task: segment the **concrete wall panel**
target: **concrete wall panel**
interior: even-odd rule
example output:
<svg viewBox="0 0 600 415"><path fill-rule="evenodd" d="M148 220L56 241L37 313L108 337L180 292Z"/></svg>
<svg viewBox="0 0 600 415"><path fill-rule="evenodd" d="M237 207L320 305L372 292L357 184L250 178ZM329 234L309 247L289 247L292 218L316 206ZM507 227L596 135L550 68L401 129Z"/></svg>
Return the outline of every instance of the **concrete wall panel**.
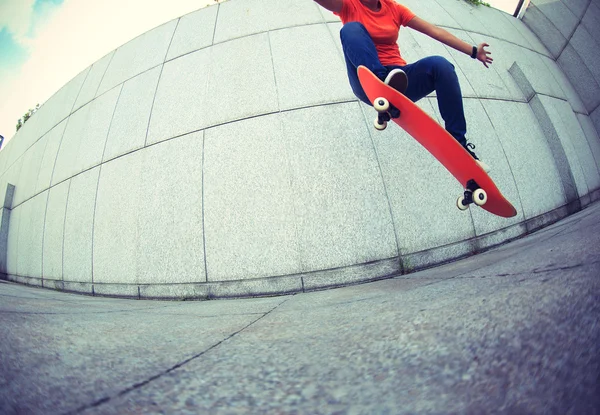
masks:
<svg viewBox="0 0 600 415"><path fill-rule="evenodd" d="M553 58L557 58L561 53L567 43L567 39L545 14L531 2L523 18L523 22L540 38L551 53Z"/></svg>
<svg viewBox="0 0 600 415"><path fill-rule="evenodd" d="M330 105L283 113L283 135L287 138L288 152L291 156L291 170L298 228L298 241L304 269L308 271L327 269L391 258L398 255L389 207L385 194L383 183L368 130L362 120L360 108L357 103Z"/></svg>
<svg viewBox="0 0 600 415"><path fill-rule="evenodd" d="M185 54L190 53L208 47L212 45L215 31L216 20L219 7L208 7L181 17L177 25L166 59L171 60Z"/></svg>
<svg viewBox="0 0 600 415"><path fill-rule="evenodd" d="M575 50L571 44L568 44L560 56L557 61L569 79L576 90L588 111L600 105L600 84L594 78L593 74L580 56Z"/></svg>
<svg viewBox="0 0 600 415"><path fill-rule="evenodd" d="M10 275L17 275L18 258L19 236L19 231L22 213L24 205L23 204L11 210L10 219L10 224L8 232L6 263L6 268L5 272Z"/></svg>
<svg viewBox="0 0 600 415"><path fill-rule="evenodd" d="M312 105L356 99L348 85L345 61L340 57L326 25L313 25L275 31L270 34L271 51L279 100L279 107L283 110Z"/></svg>
<svg viewBox="0 0 600 415"><path fill-rule="evenodd" d="M216 27L214 42L221 43L229 40L283 28L320 23L324 20L315 2L309 1L285 0L235 0L220 4Z"/></svg>
<svg viewBox="0 0 600 415"><path fill-rule="evenodd" d="M86 105L71 116L64 133L53 174L52 186L80 172L98 165L101 161L106 141L118 98L122 87L117 87Z"/></svg>
<svg viewBox="0 0 600 415"><path fill-rule="evenodd" d="M97 94L100 95L129 79L147 70L164 63L168 48L178 21L174 20L143 34L117 49L103 78Z"/></svg>
<svg viewBox="0 0 600 415"><path fill-rule="evenodd" d="M157 67L133 78L124 83L123 88L120 93L106 142L106 146L103 152L103 162L124 154L144 147L155 94L162 67Z"/></svg>
<svg viewBox="0 0 600 415"><path fill-rule="evenodd" d="M554 160L546 139L530 107L526 104L513 103L509 104L491 100L482 102L484 107L500 140L510 165L513 176L518 189L525 219L529 219L561 206L566 203L560 177L556 169Z"/></svg>
<svg viewBox="0 0 600 415"><path fill-rule="evenodd" d="M37 128L39 136L43 135L53 128L59 123L69 116L73 110L74 105L89 71L89 67L75 77L57 92L45 103L39 109L34 116L39 118Z"/></svg>
<svg viewBox="0 0 600 415"><path fill-rule="evenodd" d="M162 74L154 104L148 137L148 143L152 143L219 124L261 114L271 113L279 110L269 42L269 35L265 33L228 42L190 54L166 64Z"/></svg>
<svg viewBox="0 0 600 415"><path fill-rule="evenodd" d="M129 274L129 278L136 276L135 283L182 283L206 281L203 240L203 163L203 133L199 132L152 146L142 151L143 159L141 168L140 189L131 193L130 200L125 203L129 206L136 206L137 236L134 256L127 260L137 263L135 274ZM102 241L106 246L107 240Z"/></svg>
<svg viewBox="0 0 600 415"><path fill-rule="evenodd" d="M206 256L209 281L235 280L293 274L302 272L297 235L296 206L292 189L293 181L290 169L290 159L280 114L241 121L212 129L206 130L204 179Z"/></svg>
<svg viewBox="0 0 600 415"><path fill-rule="evenodd" d="M590 151L587 145L584 134L575 116L567 102L549 97L539 96L541 102L557 135L566 157L566 162L573 178L578 193L580 197L589 193L590 189L588 187L584 170L588 170ZM554 158L557 163L561 162L560 158L555 153ZM585 145L584 149L580 146Z"/></svg>
<svg viewBox="0 0 600 415"><path fill-rule="evenodd" d="M46 140L42 138L29 148L22 157L23 161L22 171L19 178L19 190L16 194L13 200L13 205L18 205L31 198L37 193L36 190L37 181L45 150Z"/></svg>
<svg viewBox="0 0 600 415"><path fill-rule="evenodd" d="M43 279L62 280L63 274L63 249L65 229L65 220L70 181L66 181L49 190L48 200L45 215L43 246Z"/></svg>
<svg viewBox="0 0 600 415"><path fill-rule="evenodd" d="M42 139L45 143L43 157L41 162L35 191L38 193L50 187L57 156L68 120L64 120L45 135Z"/></svg>
<svg viewBox="0 0 600 415"><path fill-rule="evenodd" d="M92 282L92 241L96 193L100 168L98 167L78 175L70 180L70 187L68 197L64 230L63 277L65 281Z"/></svg>
<svg viewBox="0 0 600 415"><path fill-rule="evenodd" d="M136 246L139 238L138 222L141 180L144 152L138 151L103 164L101 171L97 192L96 209L94 214L93 257L94 283L123 283L128 284L137 282Z"/></svg>
<svg viewBox="0 0 600 415"><path fill-rule="evenodd" d="M17 275L37 278L41 278L42 274L42 251L44 219L48 194L44 192L24 203L20 212L17 263Z"/></svg>
<svg viewBox="0 0 600 415"><path fill-rule="evenodd" d="M600 39L600 5L592 1L589 6L585 14L582 19L582 23L586 29L592 36L596 40Z"/></svg>
<svg viewBox="0 0 600 415"><path fill-rule="evenodd" d="M92 65L82 86L74 106L73 110L77 110L89 102L96 97L101 82L104 77L108 67L115 54L114 50Z"/></svg>
<svg viewBox="0 0 600 415"><path fill-rule="evenodd" d="M586 137L586 139L590 148L591 154L596 164L597 169L600 171L600 140L599 136L597 132L597 127L595 127L591 118L587 116L581 114L577 114L578 121Z"/></svg>

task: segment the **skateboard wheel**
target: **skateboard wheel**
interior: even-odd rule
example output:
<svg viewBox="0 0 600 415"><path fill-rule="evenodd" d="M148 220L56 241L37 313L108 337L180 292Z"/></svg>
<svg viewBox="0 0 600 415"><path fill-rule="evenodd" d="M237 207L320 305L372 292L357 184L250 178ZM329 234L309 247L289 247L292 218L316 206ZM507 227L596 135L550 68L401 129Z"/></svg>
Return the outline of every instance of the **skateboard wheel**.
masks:
<svg viewBox="0 0 600 415"><path fill-rule="evenodd" d="M374 121L374 126L376 130L382 131L386 129L387 125L387 121L383 121L382 123L379 122L379 118L376 118Z"/></svg>
<svg viewBox="0 0 600 415"><path fill-rule="evenodd" d="M475 190L473 193L473 200L475 204L479 206L483 206L487 201L487 194L482 188Z"/></svg>
<svg viewBox="0 0 600 415"><path fill-rule="evenodd" d="M463 203L465 199L464 196L460 196L457 201L457 205L458 209L463 211L469 208L468 204L465 204Z"/></svg>
<svg viewBox="0 0 600 415"><path fill-rule="evenodd" d="M388 111L389 107L389 102L386 98L380 97L374 100L374 107L376 111L380 112L384 112Z"/></svg>

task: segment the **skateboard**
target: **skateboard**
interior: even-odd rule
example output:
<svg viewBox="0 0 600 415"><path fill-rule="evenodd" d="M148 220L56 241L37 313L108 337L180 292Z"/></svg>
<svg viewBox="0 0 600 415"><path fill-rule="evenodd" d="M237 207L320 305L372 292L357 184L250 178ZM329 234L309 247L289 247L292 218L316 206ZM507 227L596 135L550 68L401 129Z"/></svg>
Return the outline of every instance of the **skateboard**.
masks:
<svg viewBox="0 0 600 415"><path fill-rule="evenodd" d="M438 160L460 183L464 190L462 195L458 197L456 204L460 210L467 210L472 203L479 206L491 213L506 218L516 216L517 212L510 202L504 197L488 174L480 167L469 153L440 125L409 99L399 92L384 83L366 67L359 65L358 76L362 87L378 114L374 122L374 127L379 130L385 129L388 121L392 120L407 132Z"/></svg>

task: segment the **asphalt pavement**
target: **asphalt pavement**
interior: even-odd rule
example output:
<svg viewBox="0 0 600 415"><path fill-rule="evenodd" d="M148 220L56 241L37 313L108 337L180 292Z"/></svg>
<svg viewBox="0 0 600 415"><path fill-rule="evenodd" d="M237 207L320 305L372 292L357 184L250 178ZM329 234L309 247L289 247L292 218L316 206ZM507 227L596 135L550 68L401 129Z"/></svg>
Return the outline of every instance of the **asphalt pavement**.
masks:
<svg viewBox="0 0 600 415"><path fill-rule="evenodd" d="M488 414L594 414L600 412L600 203L595 203L582 211L536 233L487 252L435 268L387 280L324 291L269 298L176 302L129 300L81 296L0 281L0 414L367 414Z"/></svg>

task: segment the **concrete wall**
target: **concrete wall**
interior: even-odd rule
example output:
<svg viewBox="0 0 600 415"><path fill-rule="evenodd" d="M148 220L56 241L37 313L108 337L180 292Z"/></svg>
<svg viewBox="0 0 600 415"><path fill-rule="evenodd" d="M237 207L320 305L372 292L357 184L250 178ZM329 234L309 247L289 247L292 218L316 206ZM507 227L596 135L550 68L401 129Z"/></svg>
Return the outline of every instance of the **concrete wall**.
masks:
<svg viewBox="0 0 600 415"><path fill-rule="evenodd" d="M0 153L0 194L13 198L3 210L4 276L10 280L75 292L143 298L206 298L289 293L378 279L468 255L542 227L596 200L600 186L600 143L585 104L550 52L525 24L499 11L454 0L412 0L403 2L420 16L447 29L471 43L489 42L495 61L490 69L416 32L402 28L399 44L409 62L433 54L445 56L456 66L464 95L470 140L477 144L477 153L493 167L492 177L518 210L517 218L503 219L476 208L462 213L454 205L463 188L424 150L396 125L381 133L372 129L373 109L358 102L349 89L339 42L339 20L309 0L233 0L188 14L137 37L84 70L45 103ZM435 96L419 101L423 109L439 119Z"/></svg>
<svg viewBox="0 0 600 415"><path fill-rule="evenodd" d="M600 0L532 0L523 19L526 24L542 41L548 49L580 96L586 111L591 117L597 131L600 131Z"/></svg>

